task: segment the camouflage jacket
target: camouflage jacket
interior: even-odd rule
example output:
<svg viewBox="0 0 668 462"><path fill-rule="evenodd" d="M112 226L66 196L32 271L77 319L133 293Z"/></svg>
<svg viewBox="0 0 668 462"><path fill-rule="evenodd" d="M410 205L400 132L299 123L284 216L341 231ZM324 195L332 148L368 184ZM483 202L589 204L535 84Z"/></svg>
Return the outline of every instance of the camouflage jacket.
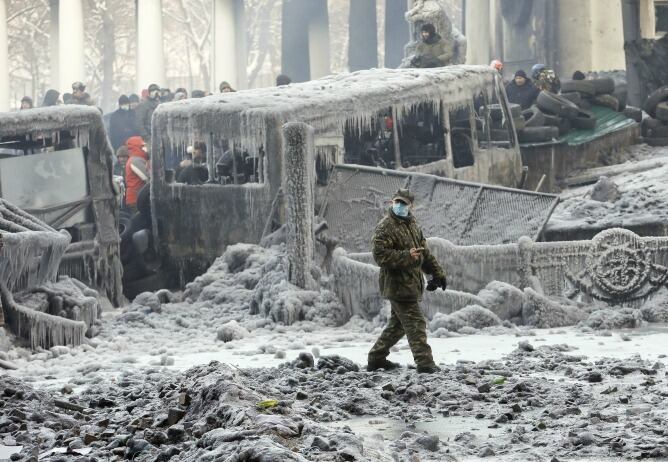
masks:
<svg viewBox="0 0 668 462"><path fill-rule="evenodd" d="M444 277L445 273L434 257L427 248L426 242L421 229L412 215L407 218L398 217L390 210L377 226L373 237L372 250L374 259L380 267L379 283L382 296L387 299L399 301L420 301L424 290L424 280L422 272L438 277ZM410 248L424 247L425 249L419 259L415 260L410 257Z"/></svg>
<svg viewBox="0 0 668 462"><path fill-rule="evenodd" d="M560 80L553 70L549 69L543 69L536 78L534 82L535 85L539 90L546 91L556 94L560 92L561 86Z"/></svg>
<svg viewBox="0 0 668 462"><path fill-rule="evenodd" d="M421 41L417 45L412 63L413 67L424 68L429 68L446 66L452 64L455 53L455 41L450 37L446 39L437 34L429 42Z"/></svg>

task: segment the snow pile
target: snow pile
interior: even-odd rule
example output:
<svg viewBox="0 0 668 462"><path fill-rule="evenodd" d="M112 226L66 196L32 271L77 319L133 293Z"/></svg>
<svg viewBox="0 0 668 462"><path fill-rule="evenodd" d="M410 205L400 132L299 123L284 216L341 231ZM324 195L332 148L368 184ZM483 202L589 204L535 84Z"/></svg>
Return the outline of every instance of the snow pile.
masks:
<svg viewBox="0 0 668 462"><path fill-rule="evenodd" d="M238 324L236 321L232 320L222 326L218 331L217 336L218 340L222 341L226 343L244 338L249 335L248 330Z"/></svg>
<svg viewBox="0 0 668 462"><path fill-rule="evenodd" d="M489 310L480 306L472 305L463 308L450 314L437 313L432 320L430 324L430 330L435 331L442 328L452 332L457 332L461 330L465 327L476 329L481 329L487 327L502 325L501 319L495 314Z"/></svg>
<svg viewBox="0 0 668 462"><path fill-rule="evenodd" d="M640 327L643 321L642 311L630 308L622 308L620 309L609 309L597 310L591 313L588 318L580 323L580 326L589 327L598 330L605 330L625 328L633 328Z"/></svg>
<svg viewBox="0 0 668 462"><path fill-rule="evenodd" d="M503 320L514 320L521 317L524 298L523 292L513 285L498 281L492 281L482 290L478 293L478 297L482 300L483 305Z"/></svg>
<svg viewBox="0 0 668 462"><path fill-rule="evenodd" d="M561 299L558 301L540 294L530 288L526 288L524 292L525 296L524 302L522 306L522 317L525 324L541 328L549 328L571 326L580 322L587 315L586 311L573 302L567 299Z"/></svg>
<svg viewBox="0 0 668 462"><path fill-rule="evenodd" d="M668 323L668 288L662 288L650 299L644 303L640 310L645 321L655 323Z"/></svg>
<svg viewBox="0 0 668 462"><path fill-rule="evenodd" d="M570 189L561 194L564 200L557 206L546 227L546 231L557 232L564 230L587 228L600 229L618 227L626 228L651 224L668 222L668 184L664 180L668 174L668 148L652 150L648 153L652 157L635 162L629 162L613 167L618 170L607 172L608 179L600 181L594 186L589 185ZM602 177L607 173L602 170Z"/></svg>
<svg viewBox="0 0 668 462"><path fill-rule="evenodd" d="M215 305L223 305L233 304L252 315L261 315L275 323L290 325L300 321L315 321L322 325L341 325L348 320L345 310L333 292L325 289L313 290L303 290L287 282L287 260L281 248L266 249L252 244L238 244L229 247L221 258L216 260L209 270L187 286L184 294L185 300L191 303L209 303ZM319 272L315 268L310 272L315 280L320 280Z"/></svg>

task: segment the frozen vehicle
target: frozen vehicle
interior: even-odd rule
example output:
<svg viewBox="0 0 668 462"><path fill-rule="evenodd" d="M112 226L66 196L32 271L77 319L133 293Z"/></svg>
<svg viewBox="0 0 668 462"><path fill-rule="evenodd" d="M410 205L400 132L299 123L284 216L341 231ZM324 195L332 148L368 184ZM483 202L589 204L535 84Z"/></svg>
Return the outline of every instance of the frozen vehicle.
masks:
<svg viewBox="0 0 668 462"><path fill-rule="evenodd" d="M282 126L288 122L305 122L315 129L317 183L325 188L332 165L347 163L362 164L434 174L454 179L517 187L522 181L522 163L512 118L499 74L483 66L452 66L433 69L379 69L330 76L322 79L288 86L250 90L164 104L158 107L153 118L151 203L153 212L153 228L158 252L183 281L202 271L230 244L240 242L259 242L273 215L280 216L279 191L284 181L282 166L283 147ZM196 143L206 147L206 155L184 168L178 163ZM491 118L495 113L503 121L508 134L505 141L493 141Z"/></svg>
<svg viewBox="0 0 668 462"><path fill-rule="evenodd" d="M59 273L75 278L105 295L116 307L122 303L122 272L119 253L118 212L118 196L112 180L112 156L99 111L95 108L80 106L60 106L0 114L0 197L29 213L56 230L66 230L71 236L71 241L59 267Z"/></svg>

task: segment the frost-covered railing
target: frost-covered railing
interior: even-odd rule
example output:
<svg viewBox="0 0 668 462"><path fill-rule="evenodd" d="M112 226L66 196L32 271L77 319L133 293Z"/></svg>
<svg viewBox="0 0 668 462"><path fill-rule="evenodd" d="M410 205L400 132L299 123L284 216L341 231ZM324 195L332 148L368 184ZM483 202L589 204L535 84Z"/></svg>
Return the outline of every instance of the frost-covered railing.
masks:
<svg viewBox="0 0 668 462"><path fill-rule="evenodd" d="M335 292L348 311L347 316L357 315L367 319L370 319L377 315L383 306L384 302L379 292L378 285L379 269L372 261L371 254L347 254L343 248L337 248L334 253L332 272ZM444 292L425 292L422 308L426 315L431 319L436 312L450 313L469 305L475 304L482 305L482 301L475 295L460 291L448 290Z"/></svg>
<svg viewBox="0 0 668 462"><path fill-rule="evenodd" d="M527 191L454 180L426 174L352 165L335 165L332 171L324 205L319 213L328 224L330 234L341 242L346 249L352 251L370 250L371 236L376 225L386 211L388 198L399 188L409 188L416 198L416 215L426 235L438 236L460 245L499 244L515 241L524 235L537 240L558 202L558 196Z"/></svg>
<svg viewBox="0 0 668 462"><path fill-rule="evenodd" d="M446 270L449 287L459 291L455 302L449 290L441 297L450 297L443 306L432 294L425 294L424 309L429 316L438 311L448 313L467 304L477 303L475 295L492 281L502 281L522 289L530 287L549 296L561 296L582 300L598 300L614 305L633 306L651 297L653 293L668 283L668 237L640 237L625 229L611 229L598 234L592 241L534 242L528 238L521 238L518 243L494 246L457 246L441 238L428 238L429 248ZM377 312L379 304L378 270L370 253L348 254L342 249L337 249L334 254L332 269L336 293L353 315Z"/></svg>

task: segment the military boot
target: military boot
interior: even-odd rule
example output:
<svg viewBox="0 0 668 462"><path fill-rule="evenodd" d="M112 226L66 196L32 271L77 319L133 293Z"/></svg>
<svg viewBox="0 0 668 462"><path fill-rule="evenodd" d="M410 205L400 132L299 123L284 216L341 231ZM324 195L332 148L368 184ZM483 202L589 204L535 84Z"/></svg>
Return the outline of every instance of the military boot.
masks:
<svg viewBox="0 0 668 462"><path fill-rule="evenodd" d="M367 366L367 371L371 372L376 370L383 369L387 371L402 367L398 363L392 362L386 359L381 360L369 360Z"/></svg>
<svg viewBox="0 0 668 462"><path fill-rule="evenodd" d="M417 366L417 372L419 373L423 373L430 374L435 373L441 371L441 368L435 364L433 364L429 365Z"/></svg>

